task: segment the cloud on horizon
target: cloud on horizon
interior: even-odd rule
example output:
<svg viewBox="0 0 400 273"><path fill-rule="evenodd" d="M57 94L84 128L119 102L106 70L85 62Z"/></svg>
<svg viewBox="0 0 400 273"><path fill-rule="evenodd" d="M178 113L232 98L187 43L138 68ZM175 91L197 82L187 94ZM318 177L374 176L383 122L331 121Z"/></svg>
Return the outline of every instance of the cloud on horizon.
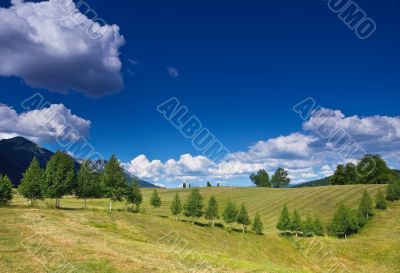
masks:
<svg viewBox="0 0 400 273"><path fill-rule="evenodd" d="M22 136L38 143L50 142L54 142L57 140L78 140L80 137L88 135L91 127L91 122L75 115L71 111L62 104L53 104L48 107L42 109L30 111L18 114L13 108L3 104L0 104L0 139L13 138L11 137Z"/></svg>
<svg viewBox="0 0 400 273"><path fill-rule="evenodd" d="M44 88L54 92L66 93L72 90L81 92L90 97L100 97L117 92L123 88L123 81L120 71L122 66L119 56L119 49L125 42L123 37L119 32L118 25L99 24L100 20L93 21L79 11L72 0L35 2L12 1L12 6L8 8L0 8L0 75L7 77L18 77L23 79L26 84L34 88Z"/></svg>
<svg viewBox="0 0 400 273"><path fill-rule="evenodd" d="M184 182L204 184L208 180L223 182L236 181L249 181L248 175L260 169L266 169L271 175L279 166L287 169L291 179L294 184L308 181L332 175L338 163L357 160L365 153L378 153L394 168L399 168L398 163L400 152L400 117L377 116L365 117L352 116L346 117L341 111L323 108L313 114L308 121L303 122L303 131L258 142L250 146L247 150L233 153L228 157L235 159L216 163L203 156L193 156L189 154L182 155L178 161L171 159L164 162L157 160L150 160L144 155L139 155L124 166L134 174L147 180L172 186L178 186ZM340 146L349 139L358 145ZM353 154L349 151L355 147L359 149ZM360 157L353 158L346 155L355 155ZM347 148L341 150L342 146Z"/></svg>

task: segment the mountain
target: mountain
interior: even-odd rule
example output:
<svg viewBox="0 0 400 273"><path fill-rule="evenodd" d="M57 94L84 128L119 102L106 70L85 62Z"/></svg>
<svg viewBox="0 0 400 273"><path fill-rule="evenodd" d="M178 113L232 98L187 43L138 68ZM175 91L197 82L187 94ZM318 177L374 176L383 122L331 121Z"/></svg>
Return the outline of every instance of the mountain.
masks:
<svg viewBox="0 0 400 273"><path fill-rule="evenodd" d="M14 186L18 185L22 177L23 172L28 168L33 158L36 157L43 168L54 153L46 149L40 147L33 142L22 137L15 137L15 138L0 140L0 174L7 175L13 182Z"/></svg>
<svg viewBox="0 0 400 273"><path fill-rule="evenodd" d="M33 158L37 158L42 168L44 168L46 164L50 159L54 153L52 151L42 148L35 143L23 137L15 137L15 138L0 140L0 174L8 176L13 182L14 186L18 186L23 174L30 164ZM125 170L126 177L130 181L136 180L142 188L153 188L158 186L142 180ZM79 160L76 160L75 166L78 170L80 165ZM101 169L101 163L99 160L97 168Z"/></svg>
<svg viewBox="0 0 400 273"><path fill-rule="evenodd" d="M151 183L142 180L125 169L124 168L125 175L127 179L129 182L134 181L138 182L139 186L143 188L159 188L159 187ZM92 161L90 162L93 169L94 169L97 171L102 171L107 161L103 160L95 160L97 161ZM83 160L77 160L81 163L82 163Z"/></svg>

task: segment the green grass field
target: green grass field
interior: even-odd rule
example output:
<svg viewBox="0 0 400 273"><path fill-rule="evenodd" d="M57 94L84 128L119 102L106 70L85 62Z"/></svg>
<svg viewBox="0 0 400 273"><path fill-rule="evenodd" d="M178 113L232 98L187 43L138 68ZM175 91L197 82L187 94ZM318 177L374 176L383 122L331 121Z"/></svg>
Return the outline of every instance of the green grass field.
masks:
<svg viewBox="0 0 400 273"><path fill-rule="evenodd" d="M186 217L177 222L169 213L169 206L176 190L158 190L164 205L154 213L148 202L153 190L143 189L144 203L140 213L128 212L125 203L115 203L113 213L108 213L108 199L88 200L89 210L82 211L83 201L65 197L61 202L62 209L47 208L55 201L51 200L36 203L34 208L27 208L25 200L16 197L10 207L0 208L0 272L14 273L19 272L68 272L68 267L80 273L93 272L249 272L400 272L400 203L391 203L387 211L376 211L374 216L360 233L346 240L337 239L330 237L306 238L282 237L275 228L282 206L287 203L289 210L297 208L303 217L308 214L320 217L325 223L332 217L339 202L343 201L351 207L355 207L365 189L372 195L386 186L378 185L353 185L287 189L237 188L202 188L201 192L206 202L212 193L216 196L221 211L226 201L230 199L239 204L243 203L248 207L251 218L259 211L265 226L265 235L257 235L250 233L244 235L239 232L230 232L221 227L211 228L203 225L209 222L201 218L194 226ZM186 198L189 190L179 190L182 199ZM65 269L60 269L59 265L65 265Z"/></svg>

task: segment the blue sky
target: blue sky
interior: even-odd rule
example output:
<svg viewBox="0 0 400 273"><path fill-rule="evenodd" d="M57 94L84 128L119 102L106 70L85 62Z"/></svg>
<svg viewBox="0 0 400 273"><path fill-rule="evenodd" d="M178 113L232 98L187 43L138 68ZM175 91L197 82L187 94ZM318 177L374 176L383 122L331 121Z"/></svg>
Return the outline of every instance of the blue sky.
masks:
<svg viewBox="0 0 400 273"><path fill-rule="evenodd" d="M3 120L11 119L9 112L14 109L13 117L17 120L26 109L22 109L21 102L38 91L50 104L63 104L63 107L54 107L82 132L94 148L107 159L114 152L130 171L150 181L175 187L183 182L197 184L207 180L238 185L249 185L248 173L262 167L272 172L278 164L288 168L294 182L306 181L329 174L339 159L331 154L327 146L316 149L314 144L318 142L312 129L303 130L303 121L292 109L294 105L310 96L323 108L342 111L330 115L368 152L379 152L395 167L400 168L396 157L399 137L400 59L399 1L357 1L358 6L376 23L377 29L368 39L362 40L330 10L326 1L195 1L89 1L79 9L83 13L88 5L106 23L109 33L96 40L91 40L84 36L87 30L79 24L65 33L53 26L71 25L61 20L60 11L49 5L15 2L13 7L6 1L1 1L0 54L0 86L2 90L1 100L4 110ZM240 170L235 173L225 173L213 165L156 110L157 105L172 97L176 97L233 153L242 153ZM51 149L61 148L52 134L26 127L24 121L17 129L0 123L0 136L24 135ZM313 138L303 150L293 152L291 143L308 142L302 136ZM41 9L56 14L58 19L34 17ZM265 152L251 155L253 146ZM30 34L39 38L31 41ZM87 20L95 20L92 13Z"/></svg>

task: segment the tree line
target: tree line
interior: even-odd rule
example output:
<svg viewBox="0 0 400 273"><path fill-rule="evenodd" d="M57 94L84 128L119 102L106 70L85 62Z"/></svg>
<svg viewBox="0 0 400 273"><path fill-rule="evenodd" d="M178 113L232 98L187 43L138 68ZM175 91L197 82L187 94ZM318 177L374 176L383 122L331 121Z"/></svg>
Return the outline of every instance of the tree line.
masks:
<svg viewBox="0 0 400 273"><path fill-rule="evenodd" d="M359 160L357 164L350 162L344 165L340 164L337 167L334 173L330 179L331 185L365 184L388 184L394 181L400 177L392 170L388 167L386 162L378 155L374 154L367 154Z"/></svg>
<svg viewBox="0 0 400 273"><path fill-rule="evenodd" d="M375 195L375 204L367 191L364 192L359 202L358 208L353 210L347 207L344 203L340 203L338 208L329 224L325 228L319 218L308 216L303 221L298 211L296 209L292 214L288 211L287 204L283 208L276 228L284 234L289 234L294 233L296 237L300 234L305 237L316 236L324 236L325 233L342 238L347 238L347 236L357 233L368 221L373 215L373 209L384 210L387 208L387 200L400 200L400 191L398 193L396 199L392 199L382 191L380 191ZM400 189L400 182L397 186L399 191ZM391 191L388 188L387 192Z"/></svg>
<svg viewBox="0 0 400 273"><path fill-rule="evenodd" d="M260 170L256 173L252 173L250 176L250 180L258 187L266 187L281 188L286 187L288 186L290 182L290 178L288 176L288 172L284 169L280 167L279 167L272 176L270 179L268 172L262 169Z"/></svg>
<svg viewBox="0 0 400 273"><path fill-rule="evenodd" d="M204 218L211 221L210 225L214 228L216 220L222 218L229 227L229 230L232 230L232 224L235 223L242 225L242 232L246 233L248 225L252 224L252 231L257 234L263 234L263 224L259 214L257 213L251 222L246 206L242 204L239 209L236 204L229 199L223 210L222 214L220 214L218 202L213 194L210 198L207 207L204 206L203 198L199 188L192 188L186 201L182 202L178 192L176 193L171 203L170 208L171 213L178 222L180 214L192 219L192 224L195 224L195 220L204 216ZM157 190L155 189L150 199L150 204L154 210L161 206L162 202Z"/></svg>
<svg viewBox="0 0 400 273"><path fill-rule="evenodd" d="M75 162L69 155L58 150L50 159L43 170L35 157L23 175L19 186L18 191L23 197L27 199L29 207L36 200L42 200L46 198L55 199L55 206L60 208L60 200L66 195L73 194L78 198L84 200L84 208L87 208L86 200L90 198L110 198L109 208L110 212L114 201L125 201L133 206L139 206L142 202L143 198L138 184L135 180L129 183L123 169L116 157L112 155L109 161L107 161L102 171L96 173L91 167L89 161L83 161L78 171L75 171ZM4 204L12 200L12 184L6 176L0 178L0 200L5 199L1 202Z"/></svg>

